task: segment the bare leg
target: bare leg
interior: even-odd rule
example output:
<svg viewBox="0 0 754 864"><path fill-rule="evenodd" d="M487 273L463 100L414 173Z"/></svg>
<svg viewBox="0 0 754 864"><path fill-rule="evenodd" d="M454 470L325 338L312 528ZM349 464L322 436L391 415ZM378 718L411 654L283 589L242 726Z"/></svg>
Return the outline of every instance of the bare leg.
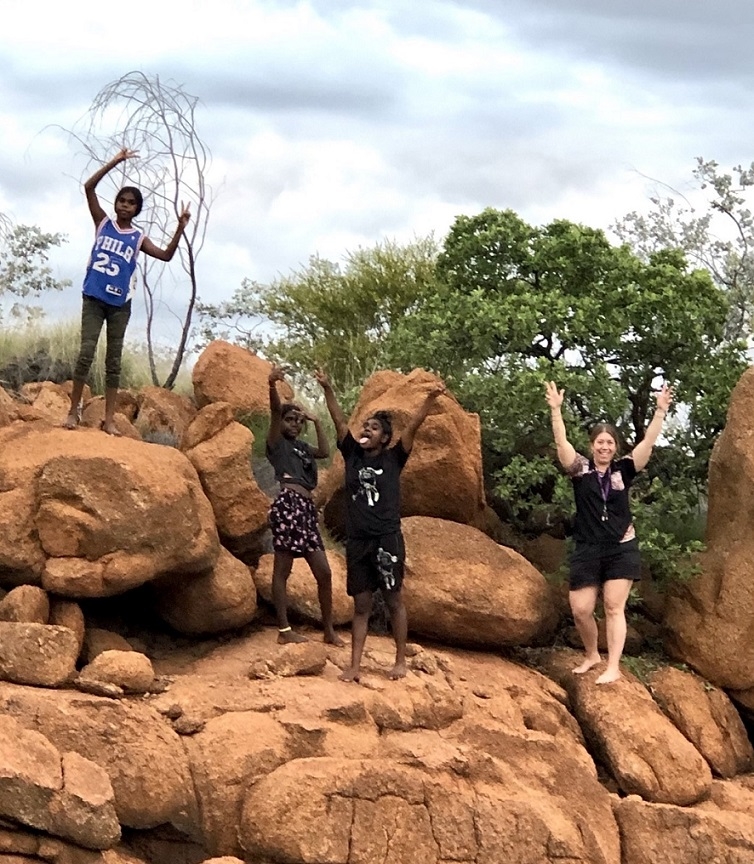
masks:
<svg viewBox="0 0 754 864"><path fill-rule="evenodd" d="M393 680L405 677L407 673L406 660L407 625L407 613L403 602L401 588L396 591L382 592L390 613L392 631L396 646L396 655L395 664L388 677Z"/></svg>
<svg viewBox="0 0 754 864"><path fill-rule="evenodd" d="M608 684L621 678L620 661L625 643L627 628L625 614L625 607L633 582L629 579L612 579L605 582L603 588L603 600L606 617L606 631L608 650L608 661L606 670L596 679L596 684Z"/></svg>
<svg viewBox="0 0 754 864"><path fill-rule="evenodd" d="M300 643L307 641L305 637L292 631L288 621L287 612L287 583L293 563L293 556L289 553L276 551L274 555L272 586L273 602L275 606L279 632L278 637L278 644Z"/></svg>
<svg viewBox="0 0 754 864"><path fill-rule="evenodd" d="M358 682L360 677L360 665L368 629L368 625L372 604L372 593L367 591L357 594L354 598L354 615L352 625L351 658L351 666L340 675L340 680Z"/></svg>
<svg viewBox="0 0 754 864"><path fill-rule="evenodd" d="M69 429L74 429L81 423L80 406L85 381L78 381L74 380L71 393L71 402L69 412L63 424L64 428Z"/></svg>
<svg viewBox="0 0 754 864"><path fill-rule="evenodd" d="M342 648L345 644L335 631L333 624L332 601L332 579L331 570L325 552L321 550L317 550L306 555L307 562L317 582L318 598L322 617L325 642Z"/></svg>
<svg viewBox="0 0 754 864"><path fill-rule="evenodd" d="M118 391L118 387L107 387L105 394L105 416L100 427L108 434L118 437L122 434L117 429L114 422L114 417Z"/></svg>
<svg viewBox="0 0 754 864"><path fill-rule="evenodd" d="M576 626L583 643L585 652L585 660L572 671L577 674L582 674L601 662L601 658L598 651L598 632L594 612L599 590L598 586L587 586L569 592L569 602Z"/></svg>

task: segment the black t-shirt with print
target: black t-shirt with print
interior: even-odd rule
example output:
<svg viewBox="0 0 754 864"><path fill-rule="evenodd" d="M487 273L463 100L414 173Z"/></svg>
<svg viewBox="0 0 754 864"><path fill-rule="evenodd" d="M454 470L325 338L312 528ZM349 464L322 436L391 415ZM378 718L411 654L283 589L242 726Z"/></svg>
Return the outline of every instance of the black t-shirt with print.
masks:
<svg viewBox="0 0 754 864"><path fill-rule="evenodd" d="M364 451L348 431L343 440L338 443L338 447L343 455L346 469L346 533L348 537L373 537L391 534L400 530L400 474L409 456L400 441L395 445L380 452L377 456L371 457Z"/></svg>
<svg viewBox="0 0 754 864"><path fill-rule="evenodd" d="M632 456L613 461L604 476L598 473L592 460L579 454L568 472L573 484L576 507L576 513L573 535L579 556L598 555L634 538L634 533L629 501L629 489L637 473ZM605 506L608 519L603 519Z"/></svg>
<svg viewBox="0 0 754 864"><path fill-rule="evenodd" d="M281 435L278 440L272 447L268 443L266 449L266 455L275 470L275 476L279 483L284 479L297 484L311 491L316 487L318 478L316 461L313 456L313 448L306 442L295 439L291 440Z"/></svg>

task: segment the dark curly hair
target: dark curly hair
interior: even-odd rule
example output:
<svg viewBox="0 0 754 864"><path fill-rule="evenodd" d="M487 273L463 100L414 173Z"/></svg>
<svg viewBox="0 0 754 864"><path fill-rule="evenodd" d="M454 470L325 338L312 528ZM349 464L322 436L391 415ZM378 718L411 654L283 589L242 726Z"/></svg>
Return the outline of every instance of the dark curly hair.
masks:
<svg viewBox="0 0 754 864"><path fill-rule="evenodd" d="M387 443L389 444L393 434L392 417L389 412L381 410L376 412L366 420L376 420L380 424L384 434L388 436L388 440Z"/></svg>

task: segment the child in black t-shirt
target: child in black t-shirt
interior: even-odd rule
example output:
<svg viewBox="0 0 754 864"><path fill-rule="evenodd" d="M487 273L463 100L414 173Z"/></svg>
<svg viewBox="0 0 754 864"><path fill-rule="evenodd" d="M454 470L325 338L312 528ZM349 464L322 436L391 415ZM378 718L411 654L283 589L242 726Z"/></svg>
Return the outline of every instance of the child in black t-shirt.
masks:
<svg viewBox="0 0 754 864"><path fill-rule="evenodd" d="M553 382L546 383L546 401L550 407L553 432L559 461L572 479L576 508L573 537L574 548L570 558L569 601L576 626L584 644L586 658L572 671L581 675L601 662L598 646L598 629L593 614L601 588L605 610L608 659L607 668L596 679L597 684L611 683L620 677L620 661L626 637L625 607L633 582L640 578L641 561L630 509L629 489L637 473L646 467L672 400L672 391L665 384L657 396L657 408L644 436L627 458L615 459L618 447L618 433L611 424L598 423L590 432L591 458L578 454L567 438L561 411L564 394Z"/></svg>
<svg viewBox="0 0 754 864"><path fill-rule="evenodd" d="M396 444L390 448L392 425L390 415L380 410L365 420L357 441L353 437L327 377L323 372L317 372L317 379L323 388L327 406L336 428L338 444L344 458L346 470L346 541L347 591L354 601L352 636L351 666L340 676L343 681L358 681L374 591L381 590L390 612L392 630L396 645L396 661L388 677L398 679L406 676L405 650L407 635L407 617L402 595L405 555L403 539L400 528L400 475L412 449L415 435L438 396L446 391L442 382L432 384L421 406L407 424Z"/></svg>
<svg viewBox="0 0 754 864"><path fill-rule="evenodd" d="M332 577L318 525L317 511L311 495L317 484L317 468L315 460L329 456L329 446L318 418L308 415L299 406L290 403L282 404L277 389L277 381L284 381L284 372L278 367L273 367L268 379L271 417L267 438L266 454L273 467L281 489L270 509L269 520L272 532L274 555L272 591L279 629L278 642L282 644L304 642L305 637L293 631L287 617L287 583L295 557L304 557L316 579L324 632L324 641L341 647L344 643L334 631L332 613ZM306 420L313 422L317 436L317 448L298 440Z"/></svg>

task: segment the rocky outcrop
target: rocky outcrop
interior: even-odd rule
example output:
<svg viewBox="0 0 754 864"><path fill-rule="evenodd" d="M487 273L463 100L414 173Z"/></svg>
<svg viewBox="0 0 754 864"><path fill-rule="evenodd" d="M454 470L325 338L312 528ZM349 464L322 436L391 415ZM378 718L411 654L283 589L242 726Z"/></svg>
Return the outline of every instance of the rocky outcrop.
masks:
<svg viewBox="0 0 754 864"><path fill-rule="evenodd" d="M185 453L197 471L203 488L212 505L217 528L224 541L234 553L242 557L250 552L261 551L260 533L266 528L270 500L258 487L251 469L252 448L254 436L248 428L233 420L227 404L209 406L202 410L188 428L184 441Z"/></svg>
<svg viewBox="0 0 754 864"><path fill-rule="evenodd" d="M60 753L42 734L26 730L14 718L0 715L0 817L67 839L83 847L94 849L109 849L120 840L120 827L115 812L112 787L105 770L74 752Z"/></svg>
<svg viewBox="0 0 754 864"><path fill-rule="evenodd" d="M79 652L79 643L75 634L68 628L52 625L0 621L0 680L45 687L57 687L73 678L75 663Z"/></svg>
<svg viewBox="0 0 754 864"><path fill-rule="evenodd" d="M187 759L179 738L150 707L137 702L129 703L68 691L54 691L0 683L0 715L12 715L24 729L42 734L61 752L73 751L104 769L112 785L115 809L120 823L133 828L149 828L168 822L189 833L197 823L196 803Z"/></svg>
<svg viewBox="0 0 754 864"><path fill-rule="evenodd" d="M696 803L709 795L712 779L710 768L700 753L660 710L645 687L625 670L622 678L609 685L597 686L595 680L601 670L595 669L578 676L570 671L576 664L561 652L550 656L547 668L568 691L573 711L594 751L609 769L620 789L627 794L636 794L646 801L686 806Z"/></svg>
<svg viewBox="0 0 754 864"><path fill-rule="evenodd" d="M155 443L171 445L180 447L185 431L197 412L196 406L185 396L159 386L148 386L141 389L136 396L138 412L135 420L135 426L143 439Z"/></svg>
<svg viewBox="0 0 754 864"><path fill-rule="evenodd" d="M676 586L667 608L667 646L672 655L689 664L708 680L721 687L743 690L754 687L754 632L749 611L754 605L754 581L751 577L751 563L754 558L754 492L754 367L748 367L733 391L725 429L715 444L709 464L709 497L706 539L707 550L698 559L700 572L686 583Z"/></svg>
<svg viewBox="0 0 754 864"><path fill-rule="evenodd" d="M241 627L253 620L257 610L257 594L251 572L247 566L223 548L214 567L205 573L191 577L168 578L154 585L157 611L164 620L180 633L191 634L216 633Z"/></svg>
<svg viewBox="0 0 754 864"><path fill-rule="evenodd" d="M247 415L269 415L269 400L268 379L272 364L243 348L217 339L208 345L197 360L192 372L192 381L197 404L200 409L211 403L224 402L231 405L236 417ZM288 384L282 381L278 387L282 399L289 402L293 397L293 393Z"/></svg>
<svg viewBox="0 0 754 864"><path fill-rule="evenodd" d="M729 778L750 770L754 760L754 753L743 723L734 705L724 692L692 674L669 666L652 674L650 678L650 689L656 701L678 729L694 744L718 776Z"/></svg>
<svg viewBox="0 0 754 864"><path fill-rule="evenodd" d="M0 471L5 481L0 496L0 521L5 527L0 536L0 569L7 584L40 584L48 590L68 598L95 597L117 594L167 573L199 573L212 566L220 549L213 514L193 468L183 455L172 448L149 445L127 439L113 439L93 430L48 428L27 424L17 424L0 430Z"/></svg>
<svg viewBox="0 0 754 864"><path fill-rule="evenodd" d="M518 553L497 544L476 528L442 520L425 517L404 518L402 525L406 548L407 573L404 585L404 597L411 631L445 642L493 646L510 645L528 645L544 639L553 632L557 619L550 589L543 576Z"/></svg>

